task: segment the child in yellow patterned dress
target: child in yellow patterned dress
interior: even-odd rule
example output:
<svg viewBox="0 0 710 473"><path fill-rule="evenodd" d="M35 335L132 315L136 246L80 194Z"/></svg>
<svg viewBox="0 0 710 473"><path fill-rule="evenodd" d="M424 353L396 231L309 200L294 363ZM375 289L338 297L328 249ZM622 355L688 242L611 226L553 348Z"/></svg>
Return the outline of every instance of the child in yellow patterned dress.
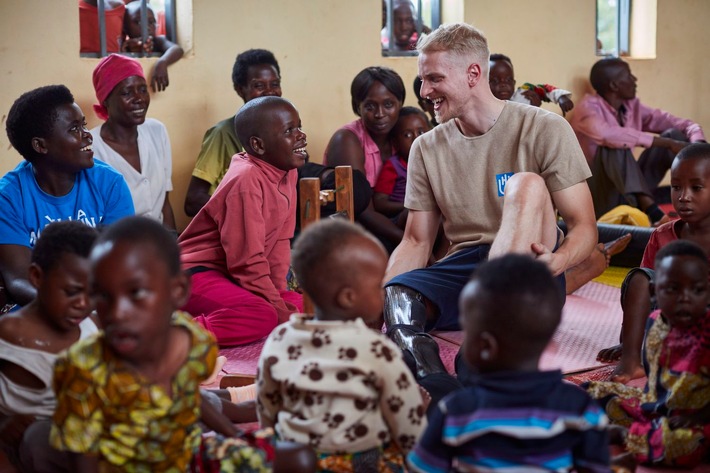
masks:
<svg viewBox="0 0 710 473"><path fill-rule="evenodd" d="M199 386L212 373L217 355L217 346L212 336L193 322L188 314L176 311L185 301L189 293L189 279L180 267L179 250L175 239L158 223L142 217L130 217L111 226L99 237L91 252L91 285L102 332L73 346L56 364L54 382L58 401L49 441L56 449L73 452L74 471L141 471L188 472L196 452L204 453L198 420L221 435L236 437L239 431L211 405L202 398ZM232 464L239 471L268 471L263 449L250 447L240 443Z"/></svg>

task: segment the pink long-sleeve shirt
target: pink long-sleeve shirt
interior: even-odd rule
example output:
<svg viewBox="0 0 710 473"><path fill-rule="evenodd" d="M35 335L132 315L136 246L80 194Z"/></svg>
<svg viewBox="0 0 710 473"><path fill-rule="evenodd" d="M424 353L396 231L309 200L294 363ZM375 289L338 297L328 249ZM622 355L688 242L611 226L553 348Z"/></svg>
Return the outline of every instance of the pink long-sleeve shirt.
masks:
<svg viewBox="0 0 710 473"><path fill-rule="evenodd" d="M702 128L696 123L689 120L680 118L662 110L648 107L644 105L636 98L624 101L623 105L626 109L623 128L617 120L617 111L605 100L601 96L594 94L588 94L576 105L570 123L573 128L588 162L592 163L598 147L603 146L614 148L650 147L655 136L670 128L675 128L683 132L691 142L705 140Z"/></svg>
<svg viewBox="0 0 710 473"><path fill-rule="evenodd" d="M179 241L182 262L185 269L201 266L220 271L229 276L241 287L266 299L278 309L285 308L285 304L278 291L286 289L286 277L290 261L290 240L294 234L296 211L296 192L297 170L284 171L246 153L240 153L233 156L229 169L207 204L201 209L181 235Z"/></svg>

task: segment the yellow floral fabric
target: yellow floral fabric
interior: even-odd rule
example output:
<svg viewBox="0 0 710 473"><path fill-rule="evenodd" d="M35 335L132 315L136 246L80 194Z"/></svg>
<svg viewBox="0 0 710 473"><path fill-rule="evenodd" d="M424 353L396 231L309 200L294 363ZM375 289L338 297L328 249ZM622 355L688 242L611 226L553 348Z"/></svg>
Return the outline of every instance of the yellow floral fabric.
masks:
<svg viewBox="0 0 710 473"><path fill-rule="evenodd" d="M102 332L75 344L59 359L55 368L54 387L58 400L50 436L50 443L55 448L71 452L99 454L103 466L113 465L126 472L185 472L194 452L200 444L201 431L197 423L200 417L200 383L209 377L214 368L218 350L214 337L194 323L188 313L174 312L172 325L184 328L191 334L191 345L187 360L174 377L171 396L160 386L153 385L113 355L106 345Z"/></svg>

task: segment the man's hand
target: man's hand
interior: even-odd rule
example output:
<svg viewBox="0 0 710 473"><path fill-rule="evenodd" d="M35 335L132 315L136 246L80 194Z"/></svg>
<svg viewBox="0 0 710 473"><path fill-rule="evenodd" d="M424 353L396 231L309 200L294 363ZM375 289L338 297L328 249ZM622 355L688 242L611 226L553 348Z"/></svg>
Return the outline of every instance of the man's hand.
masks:
<svg viewBox="0 0 710 473"><path fill-rule="evenodd" d="M540 243L533 243L531 247L536 259L546 264L555 277L562 273L567 269L567 261L565 257L557 253L554 253L542 244Z"/></svg>

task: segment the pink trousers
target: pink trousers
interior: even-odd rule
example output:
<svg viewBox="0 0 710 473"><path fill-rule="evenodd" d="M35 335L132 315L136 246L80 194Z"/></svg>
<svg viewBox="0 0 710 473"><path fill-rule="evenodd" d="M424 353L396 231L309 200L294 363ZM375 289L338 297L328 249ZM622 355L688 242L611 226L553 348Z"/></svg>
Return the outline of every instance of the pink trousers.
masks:
<svg viewBox="0 0 710 473"><path fill-rule="evenodd" d="M192 291L189 300L182 310L192 314L195 320L206 329L214 334L220 346L231 346L247 344L264 338L278 325L278 317L276 309L266 300L240 287L219 271L205 271L191 275ZM302 310L302 295L295 291L279 291L283 299Z"/></svg>

